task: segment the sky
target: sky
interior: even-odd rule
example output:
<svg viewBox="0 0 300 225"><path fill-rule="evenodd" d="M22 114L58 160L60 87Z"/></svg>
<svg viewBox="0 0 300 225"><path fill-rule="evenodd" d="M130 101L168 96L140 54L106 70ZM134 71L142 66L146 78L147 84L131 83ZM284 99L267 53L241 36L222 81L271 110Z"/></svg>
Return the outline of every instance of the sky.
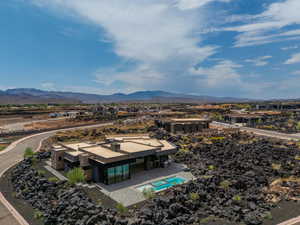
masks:
<svg viewBox="0 0 300 225"><path fill-rule="evenodd" d="M125 93L147 90L159 90L187 94L267 99L274 98L300 98L300 0L83 0L6 0L0 2L0 89L19 88L36 88L45 90L78 92L104 94Z"/></svg>

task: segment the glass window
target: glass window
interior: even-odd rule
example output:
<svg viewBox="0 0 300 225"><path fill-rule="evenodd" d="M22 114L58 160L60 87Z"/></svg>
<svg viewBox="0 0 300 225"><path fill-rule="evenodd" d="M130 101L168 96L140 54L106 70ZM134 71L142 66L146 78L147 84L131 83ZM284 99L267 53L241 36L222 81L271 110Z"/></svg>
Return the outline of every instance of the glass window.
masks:
<svg viewBox="0 0 300 225"><path fill-rule="evenodd" d="M108 168L107 170L108 178L108 184L112 184L115 183L115 169L113 166L112 168Z"/></svg>
<svg viewBox="0 0 300 225"><path fill-rule="evenodd" d="M128 179L129 177L129 165L127 164L125 165L123 165L123 173L124 179Z"/></svg>
<svg viewBox="0 0 300 225"><path fill-rule="evenodd" d="M118 167L114 167L116 168L115 172L117 172L115 174L116 178L116 182L119 182L123 180L123 167L121 166L116 166Z"/></svg>

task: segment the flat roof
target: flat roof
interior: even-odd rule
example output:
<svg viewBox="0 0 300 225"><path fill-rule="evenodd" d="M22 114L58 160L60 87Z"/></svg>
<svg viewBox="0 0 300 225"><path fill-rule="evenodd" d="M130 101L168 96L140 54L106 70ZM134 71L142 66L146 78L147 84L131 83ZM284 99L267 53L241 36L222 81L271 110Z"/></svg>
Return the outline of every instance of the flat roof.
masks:
<svg viewBox="0 0 300 225"><path fill-rule="evenodd" d="M128 134L126 135L110 135L106 136L106 139L112 139L118 141L128 141L133 140L148 139L150 138L148 134Z"/></svg>
<svg viewBox="0 0 300 225"><path fill-rule="evenodd" d="M151 138L146 139L135 139L130 141L134 143L146 145L154 147L163 147L163 143L162 145L161 141L155 139L149 139Z"/></svg>
<svg viewBox="0 0 300 225"><path fill-rule="evenodd" d="M85 152L77 151L70 151L65 153L71 155L75 157L80 155L84 153Z"/></svg>
<svg viewBox="0 0 300 225"><path fill-rule="evenodd" d="M84 148L94 146L94 145L83 142L79 143L77 143L63 144L61 145L63 146L70 149L78 151L76 150L79 150L80 148Z"/></svg>
<svg viewBox="0 0 300 225"><path fill-rule="evenodd" d="M65 144L66 150L69 149L67 153L68 155L77 156L86 153L90 155L90 159L100 162L104 164L128 159L132 159L136 156L141 155L149 155L164 152L168 155L168 151L172 151L177 149L175 146L164 140L159 140L151 138L147 135L143 134L144 135L129 135L107 136L110 140L109 144L108 142L96 145L92 145L87 143L81 143ZM112 144L116 142L120 145L120 151L112 151ZM77 150L69 151L71 149L79 149Z"/></svg>
<svg viewBox="0 0 300 225"><path fill-rule="evenodd" d="M126 154L120 152L116 152L108 148L101 146L91 146L93 147L88 147L80 149L83 151L94 155L99 156L102 158L108 159L111 158L126 156Z"/></svg>
<svg viewBox="0 0 300 225"><path fill-rule="evenodd" d="M61 148L53 148L52 151L58 151L56 152L61 151L66 151L67 149L63 147L59 147Z"/></svg>
<svg viewBox="0 0 300 225"><path fill-rule="evenodd" d="M167 141L165 140L160 140L160 141L163 145L164 146L160 149L163 151L172 149L176 149L176 147Z"/></svg>
<svg viewBox="0 0 300 225"><path fill-rule="evenodd" d="M177 122L199 122L210 121L210 119L200 118L174 118L170 119L170 121Z"/></svg>
<svg viewBox="0 0 300 225"><path fill-rule="evenodd" d="M131 142L130 141L126 142L120 143L121 147L120 146L121 151L123 151L129 153L134 153L148 151L157 149L157 147L150 146L142 144Z"/></svg>

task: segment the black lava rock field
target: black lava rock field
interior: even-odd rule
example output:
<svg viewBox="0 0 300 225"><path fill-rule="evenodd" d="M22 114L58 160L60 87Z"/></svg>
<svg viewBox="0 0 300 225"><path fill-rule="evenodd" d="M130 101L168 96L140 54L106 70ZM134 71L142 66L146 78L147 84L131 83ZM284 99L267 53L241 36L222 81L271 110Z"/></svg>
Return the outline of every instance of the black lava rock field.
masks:
<svg viewBox="0 0 300 225"><path fill-rule="evenodd" d="M12 173L11 180L18 198L22 198L43 214L45 225L130 225L185 225L208 224L209 220L220 219L231 224L261 225L263 219L272 217L270 211L281 200L297 199L300 195L299 183L297 179L300 175L300 150L296 144L261 138L237 132L233 133L218 133L209 137L205 136L174 136L158 131L155 136L170 140L181 148L174 158L176 162L186 164L196 179L186 184L180 185L170 189L145 202L140 209L135 209L131 216L126 218L118 213L115 209L108 209L93 203L80 189L69 187L63 182L51 182L40 176L33 167L30 159L25 160L16 167ZM274 188L274 180L279 187L283 187L286 192L282 192L280 188Z"/></svg>

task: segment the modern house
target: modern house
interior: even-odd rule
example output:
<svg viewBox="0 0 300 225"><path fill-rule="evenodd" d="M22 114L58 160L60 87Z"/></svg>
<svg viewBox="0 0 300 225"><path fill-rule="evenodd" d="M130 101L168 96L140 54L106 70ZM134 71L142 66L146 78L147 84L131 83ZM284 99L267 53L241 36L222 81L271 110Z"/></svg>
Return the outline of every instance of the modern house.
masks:
<svg viewBox="0 0 300 225"><path fill-rule="evenodd" d="M160 120L156 120L155 123L157 127L163 128L167 131L173 133L187 133L200 132L204 130L209 128L209 124L211 123L211 119L197 118L171 118L173 119Z"/></svg>
<svg viewBox="0 0 300 225"><path fill-rule="evenodd" d="M224 116L224 120L232 124L244 124L248 126L254 126L260 122L260 121L264 121L265 119L266 118L261 115L257 114L229 114Z"/></svg>
<svg viewBox="0 0 300 225"><path fill-rule="evenodd" d="M81 167L85 172L88 179L96 182L100 182L108 185L130 179L133 174L140 171L163 167L167 165L169 159L169 155L177 152L177 147L167 141L154 139L146 135L138 136L107 136L105 142L94 144L85 143L65 144L63 143L58 146L54 146L52 150L52 166L54 169L67 171L75 167Z"/></svg>

